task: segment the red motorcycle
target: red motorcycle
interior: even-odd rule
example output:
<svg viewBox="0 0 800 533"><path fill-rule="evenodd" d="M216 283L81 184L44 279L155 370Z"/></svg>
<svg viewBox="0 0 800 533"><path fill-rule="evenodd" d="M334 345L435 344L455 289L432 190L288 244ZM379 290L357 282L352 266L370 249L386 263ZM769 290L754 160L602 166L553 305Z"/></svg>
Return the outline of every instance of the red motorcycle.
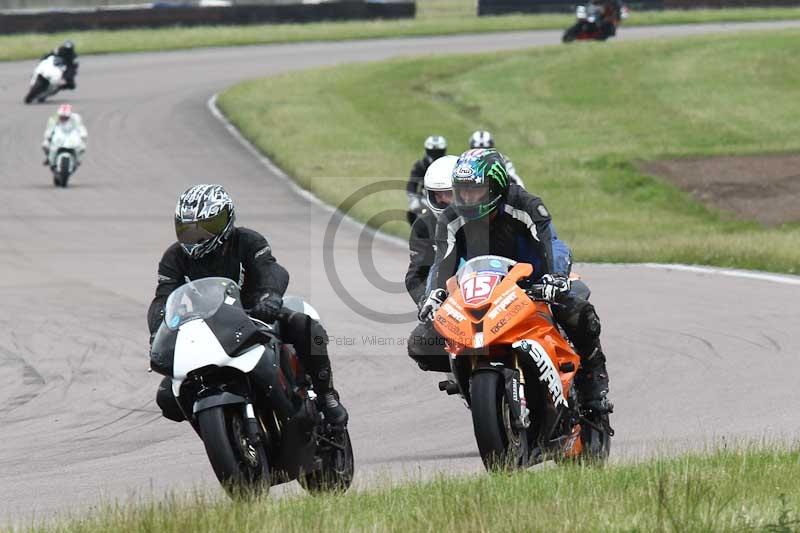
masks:
<svg viewBox="0 0 800 533"><path fill-rule="evenodd" d="M576 23L566 30L562 38L562 42L567 43L577 40L605 40L616 35L616 30L622 20L628 17L628 8L624 6L618 9L614 2L604 2L599 4L593 3L586 5L580 5L576 7Z"/></svg>

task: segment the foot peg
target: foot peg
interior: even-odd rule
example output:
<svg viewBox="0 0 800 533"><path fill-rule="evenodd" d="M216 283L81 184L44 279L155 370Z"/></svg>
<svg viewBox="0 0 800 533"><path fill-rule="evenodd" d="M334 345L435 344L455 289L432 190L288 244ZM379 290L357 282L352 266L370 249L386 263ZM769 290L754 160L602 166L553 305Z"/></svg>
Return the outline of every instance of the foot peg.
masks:
<svg viewBox="0 0 800 533"><path fill-rule="evenodd" d="M438 386L440 391L446 392L448 395L452 395L459 394L460 391L457 383L449 380L445 380L439 382Z"/></svg>

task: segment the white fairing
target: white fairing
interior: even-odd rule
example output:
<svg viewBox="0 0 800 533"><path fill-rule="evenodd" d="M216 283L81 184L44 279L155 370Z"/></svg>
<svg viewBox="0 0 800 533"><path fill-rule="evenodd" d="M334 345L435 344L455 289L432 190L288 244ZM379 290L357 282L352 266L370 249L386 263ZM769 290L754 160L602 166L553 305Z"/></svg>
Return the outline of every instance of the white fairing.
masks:
<svg viewBox="0 0 800 533"><path fill-rule="evenodd" d="M39 63L34 72L31 81L31 86L39 75L43 76L52 85L58 85L61 83L63 75L63 70L55 64L55 56L50 56Z"/></svg>
<svg viewBox="0 0 800 533"><path fill-rule="evenodd" d="M59 149L64 148L74 150L76 160L85 149L85 145L78 128L71 126L59 126L55 128L50 144L49 160L52 167L56 162L55 158Z"/></svg>
<svg viewBox="0 0 800 533"><path fill-rule="evenodd" d="M66 159L68 162L68 171L70 175L75 171L75 157L69 152L63 152L58 154L54 162L54 166L57 170L61 169L62 165L62 161Z"/></svg>
<svg viewBox="0 0 800 533"><path fill-rule="evenodd" d="M240 355L234 358L229 357L205 321L201 319L195 319L185 323L180 326L175 344L172 387L174 395L178 397L181 384L186 378L189 372L210 365L221 367L232 367L246 373L252 371L260 359L265 349L263 345L257 345Z"/></svg>
<svg viewBox="0 0 800 533"><path fill-rule="evenodd" d="M309 316L313 319L319 321L320 317L317 311L308 303L304 301L303 302L304 314L308 315Z"/></svg>
<svg viewBox="0 0 800 533"><path fill-rule="evenodd" d="M576 16L579 20L583 20L587 18L587 10L585 6L579 5L576 9Z"/></svg>

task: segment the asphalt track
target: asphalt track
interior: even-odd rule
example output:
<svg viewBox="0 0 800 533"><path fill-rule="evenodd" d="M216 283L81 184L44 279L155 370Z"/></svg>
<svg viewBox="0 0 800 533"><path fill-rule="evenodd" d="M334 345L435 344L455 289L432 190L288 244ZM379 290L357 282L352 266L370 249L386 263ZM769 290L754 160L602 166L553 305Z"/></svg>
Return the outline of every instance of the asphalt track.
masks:
<svg viewBox="0 0 800 533"><path fill-rule="evenodd" d="M262 230L271 241L277 258L292 272L290 291L311 298L333 338L332 353L337 384L349 409L360 486L427 476L434 472L477 472L482 469L471 431L470 415L458 399L437 392L438 375L421 373L405 356L404 337L413 324L371 320L344 305L327 280L334 265L349 295L385 314L407 314L411 301L397 287L406 266L406 250L380 238L370 244L355 224L342 223L331 249L333 260L323 261L323 238L332 214L299 195L240 144L206 108L208 98L236 81L316 66L445 52L484 52L558 43L560 32L545 31L473 36L265 46L82 58L79 90L38 106L21 105L33 62L0 63L0 182L6 195L0 228L0 524L87 510L101 499L156 498L166 489L218 490L201 443L187 425L162 420L152 398L159 378L147 373L145 310L153 292L157 260L173 238L171 218L176 195L191 183L223 182L235 198L240 224ZM703 446L721 439L792 439L800 431L799 390L797 279L762 280L717 275L713 273L628 266L579 266L594 291L593 299L604 321L604 336L616 406L613 457L620 459L671 449ZM68 190L54 190L38 146L48 113L69 100L84 116L90 133L89 154ZM620 39L672 37L708 32L800 26L800 22L622 29ZM393 283L395 293L367 282L357 257L374 260L374 269Z"/></svg>

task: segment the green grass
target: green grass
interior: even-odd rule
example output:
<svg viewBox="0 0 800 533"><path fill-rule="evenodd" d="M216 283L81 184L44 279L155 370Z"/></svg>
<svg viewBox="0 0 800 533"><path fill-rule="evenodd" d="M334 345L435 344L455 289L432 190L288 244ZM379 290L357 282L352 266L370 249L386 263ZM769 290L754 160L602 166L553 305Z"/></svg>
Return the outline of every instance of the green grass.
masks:
<svg viewBox="0 0 800 533"><path fill-rule="evenodd" d="M770 450L763 447L720 451L707 455L695 455L599 468L566 465L510 475L499 474L443 479L418 484L353 493L342 496L297 497L249 502L234 502L205 495L173 497L154 503L102 508L90 516L74 518L32 531L106 532L213 533L227 531L248 532L369 531L457 532L468 531L665 531L688 532L731 531L764 531L787 532L800 530L800 450Z"/></svg>
<svg viewBox="0 0 800 533"><path fill-rule="evenodd" d="M558 233L571 244L578 261L649 261L695 263L788 272L800 272L800 223L772 229L704 208L673 186L638 172L635 161L677 157L800 151L800 31L786 31L659 41L548 47L513 53L394 61L296 73L243 83L224 92L218 103L241 131L302 185L336 206L354 191L383 177L405 178L413 160L421 155L421 141L430 133L446 135L452 153L464 150L471 130L484 127L494 133L500 150L510 156L530 189L542 196L553 214ZM352 213L364 221L385 210L405 208L404 192L394 189L357 203ZM404 236L408 226L396 221L383 229Z"/></svg>
<svg viewBox="0 0 800 533"><path fill-rule="evenodd" d="M475 2L467 0L423 0L418 3L417 18L401 20L334 22L305 24L288 24L127 30L107 31L83 31L49 34L25 34L0 36L0 60L13 60L35 58L66 38L73 39L80 54L157 51L217 46L231 46L305 41L334 40L471 33L513 30L562 29L572 22L571 14L517 15L476 17ZM744 8L740 9L648 12L634 12L625 25L638 25L800 19L800 8Z"/></svg>

